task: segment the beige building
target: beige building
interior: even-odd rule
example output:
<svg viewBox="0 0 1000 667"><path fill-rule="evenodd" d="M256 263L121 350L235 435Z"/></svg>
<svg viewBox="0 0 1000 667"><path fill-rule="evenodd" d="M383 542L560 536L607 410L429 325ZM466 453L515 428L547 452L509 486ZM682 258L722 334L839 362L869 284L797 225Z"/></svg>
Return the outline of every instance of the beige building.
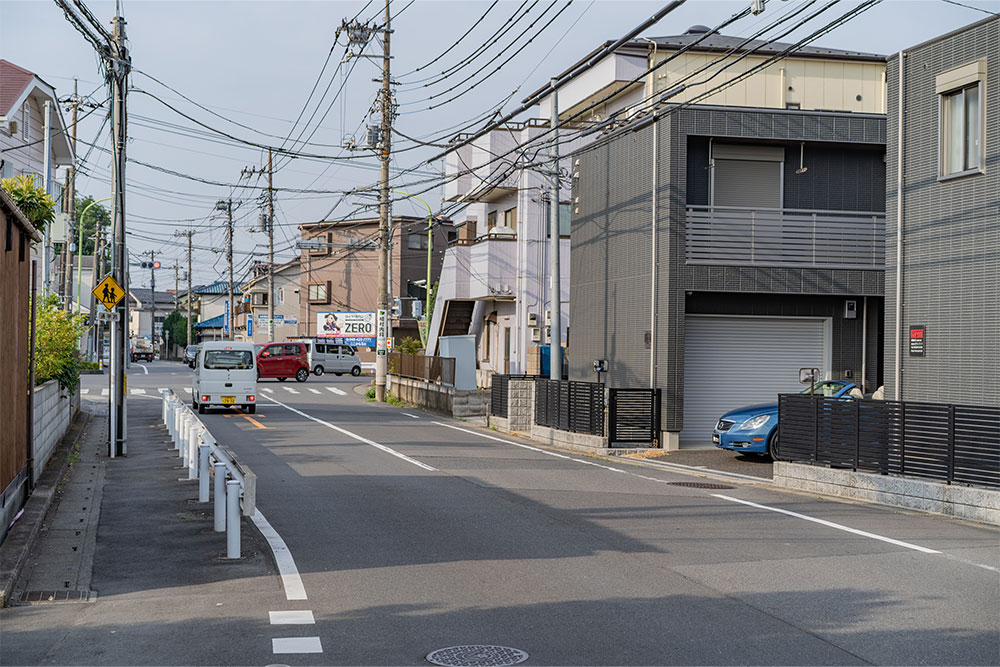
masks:
<svg viewBox="0 0 1000 667"><path fill-rule="evenodd" d="M301 259L297 257L292 260L274 268L274 306L275 324L273 334L269 335L267 324L269 313L269 296L267 266L262 264L255 276L241 286L244 300L236 317L237 323L236 333L245 340L256 342L282 341L296 338L304 328L299 318L300 312L300 293ZM248 328L248 322L252 322L252 326Z"/></svg>

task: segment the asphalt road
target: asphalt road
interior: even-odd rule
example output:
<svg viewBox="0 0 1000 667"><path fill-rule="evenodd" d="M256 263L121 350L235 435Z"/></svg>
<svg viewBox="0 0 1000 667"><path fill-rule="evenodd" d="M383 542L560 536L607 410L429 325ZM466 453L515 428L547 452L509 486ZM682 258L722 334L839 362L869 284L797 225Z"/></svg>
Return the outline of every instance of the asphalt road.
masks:
<svg viewBox="0 0 1000 667"><path fill-rule="evenodd" d="M968 522L783 492L763 484L726 484L732 488L708 489L675 485L707 480L629 461L607 461L556 453L477 427L415 410L365 402L352 388L367 378L327 376L302 383L264 381L256 416L222 409L202 416L207 428L257 474L257 504L287 545L301 575L307 600L282 600L271 586L249 581L240 602L242 614L263 619L278 611L311 612L312 624L287 626L290 644L273 644L259 637L259 664L423 664L427 652L456 645L493 644L521 649L538 665L760 664L1000 664L1000 531ZM184 365L156 362L134 365L129 375L130 400L155 400L156 388L169 387L188 402L190 373ZM87 399L98 399L105 378L86 378ZM136 661L172 665L169 642L163 652ZM322 653L273 653L281 647ZM253 645L237 661L253 661Z"/></svg>

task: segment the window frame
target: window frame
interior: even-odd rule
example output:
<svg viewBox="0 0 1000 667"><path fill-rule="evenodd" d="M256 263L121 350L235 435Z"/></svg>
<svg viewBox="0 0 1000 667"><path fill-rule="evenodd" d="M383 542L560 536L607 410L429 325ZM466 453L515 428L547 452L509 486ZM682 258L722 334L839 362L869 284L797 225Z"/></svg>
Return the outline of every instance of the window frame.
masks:
<svg viewBox="0 0 1000 667"><path fill-rule="evenodd" d="M311 304L330 304L330 281L326 281L324 282L315 282L307 283L307 301ZM313 288L322 289L322 296L313 296Z"/></svg>
<svg viewBox="0 0 1000 667"><path fill-rule="evenodd" d="M938 97L938 182L947 181L973 175L985 173L986 149L986 60L978 60L939 74L935 80L935 91ZM957 95L961 95L962 99L960 106L962 127L962 168L954 171L948 171L948 154L951 147L949 140L952 128L949 103ZM968 114L967 91L975 88L978 96L978 139L979 145L976 166L968 167L970 156L974 154L968 142Z"/></svg>

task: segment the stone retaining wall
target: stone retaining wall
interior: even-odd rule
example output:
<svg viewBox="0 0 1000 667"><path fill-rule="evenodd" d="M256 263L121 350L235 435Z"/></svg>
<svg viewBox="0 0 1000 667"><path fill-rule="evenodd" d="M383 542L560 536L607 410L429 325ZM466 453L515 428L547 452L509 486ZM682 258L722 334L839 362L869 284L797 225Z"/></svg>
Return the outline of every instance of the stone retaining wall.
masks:
<svg viewBox="0 0 1000 667"><path fill-rule="evenodd" d="M995 490L946 484L912 478L889 476L816 466L776 461L773 468L773 477L775 485L807 492L942 514L993 525L1000 525L1000 490Z"/></svg>
<svg viewBox="0 0 1000 667"><path fill-rule="evenodd" d="M456 390L452 387L411 378L392 375L389 391L391 395L404 402L436 412L456 417L487 416L490 398L490 391L476 390Z"/></svg>
<svg viewBox="0 0 1000 667"><path fill-rule="evenodd" d="M55 448L66 432L75 414L79 409L79 393L70 394L61 388L57 381L52 380L34 388L33 463L33 484L38 480Z"/></svg>

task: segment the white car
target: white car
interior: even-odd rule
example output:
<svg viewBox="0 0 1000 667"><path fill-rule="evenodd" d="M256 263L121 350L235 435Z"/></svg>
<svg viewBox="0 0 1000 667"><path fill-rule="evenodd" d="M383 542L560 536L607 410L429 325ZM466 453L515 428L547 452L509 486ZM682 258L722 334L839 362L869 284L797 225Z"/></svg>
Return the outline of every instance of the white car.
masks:
<svg viewBox="0 0 1000 667"><path fill-rule="evenodd" d="M362 362L353 347L332 341L319 339L312 341L308 341L310 364L312 371L317 377L326 372L337 374L349 373L358 377L362 371Z"/></svg>
<svg viewBox="0 0 1000 667"><path fill-rule="evenodd" d="M192 392L193 407L202 415L208 406L241 407L252 415L256 410L256 388L257 378L256 357L253 344L248 342L220 341L204 342L198 352L194 368Z"/></svg>

